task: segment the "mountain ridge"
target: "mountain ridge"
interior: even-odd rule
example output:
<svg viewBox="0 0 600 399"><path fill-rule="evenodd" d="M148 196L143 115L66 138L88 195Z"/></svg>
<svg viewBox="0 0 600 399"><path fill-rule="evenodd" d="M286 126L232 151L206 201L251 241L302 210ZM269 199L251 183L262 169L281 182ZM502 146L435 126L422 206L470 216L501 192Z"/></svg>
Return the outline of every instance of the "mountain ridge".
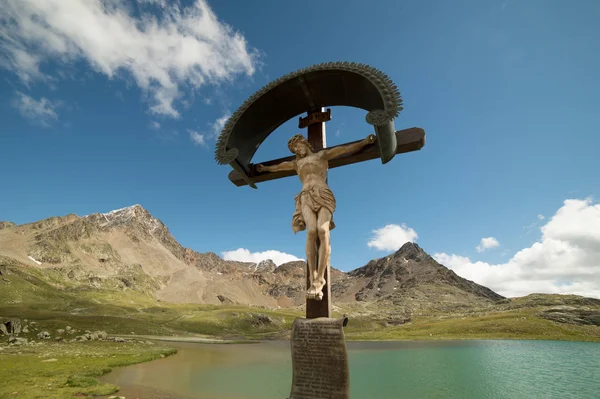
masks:
<svg viewBox="0 0 600 399"><path fill-rule="evenodd" d="M71 214L19 225L11 225L0 230L0 254L42 270L51 269L63 274L70 283L99 288L106 280L118 285L115 289L138 290L161 301L216 304L231 303L276 307L300 307L305 303L305 261L293 261L277 266L270 259L255 263L225 260L213 252L201 253L181 245L173 236L166 225L139 204L103 213L94 213L83 216ZM484 306L505 298L491 290L459 276L436 261L416 244L409 242L390 255L372 260L363 266L347 272L332 268L332 289L334 302L364 306L372 304L400 309L404 312L420 311L426 307L443 308L449 303L458 304L463 307Z"/></svg>

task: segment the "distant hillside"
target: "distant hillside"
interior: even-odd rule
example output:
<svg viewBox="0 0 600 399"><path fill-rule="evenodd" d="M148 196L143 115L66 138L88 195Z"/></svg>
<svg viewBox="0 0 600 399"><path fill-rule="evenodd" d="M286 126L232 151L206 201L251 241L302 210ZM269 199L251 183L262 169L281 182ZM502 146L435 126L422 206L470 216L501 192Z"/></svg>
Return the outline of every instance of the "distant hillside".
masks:
<svg viewBox="0 0 600 399"><path fill-rule="evenodd" d="M99 329L114 334L184 335L194 334L231 337L280 338L288 336L293 319L302 315L305 302L305 262L297 261L277 266L270 260L257 263L226 261L214 253L200 253L181 246L163 223L138 204L114 211L83 216L67 215L18 226L9 222L0 223L0 325L14 318L34 320L42 327L54 331L69 325L81 330ZM394 253L371 261L364 266L347 273L331 269L334 317L347 313L351 320L346 329L348 339L420 339L495 338L600 340L600 300L572 295L533 294L520 298L504 298L491 290L461 277L437 262L416 244L407 243Z"/></svg>
<svg viewBox="0 0 600 399"><path fill-rule="evenodd" d="M106 213L97 213L81 217L72 214L18 226L8 222L0 222L0 254L5 265L12 260L47 275L59 286L122 291L131 290L164 302L183 303L253 305L271 307L299 307L305 304L305 262L291 262L278 267L270 260L258 264L226 261L214 253L200 253L181 246L163 223L139 204ZM332 289L335 305L346 304L366 309L383 309L389 312L457 311L491 306L503 297L487 288L462 278L436 261L415 244L407 243L395 253L383 258L373 260L366 265L348 273L332 269Z"/></svg>

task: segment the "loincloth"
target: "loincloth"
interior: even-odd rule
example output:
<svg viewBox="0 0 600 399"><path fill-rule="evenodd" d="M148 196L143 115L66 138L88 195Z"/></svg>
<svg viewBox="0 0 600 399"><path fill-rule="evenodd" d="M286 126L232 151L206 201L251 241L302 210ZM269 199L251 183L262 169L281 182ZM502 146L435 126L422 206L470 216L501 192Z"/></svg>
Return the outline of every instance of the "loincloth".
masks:
<svg viewBox="0 0 600 399"><path fill-rule="evenodd" d="M308 206L313 212L318 213L319 210L324 207L330 211L332 215L329 230L332 230L336 227L332 217L336 207L336 200L331 190L326 187L312 187L307 189L303 189L300 193L295 196L295 211L292 218L292 228L295 234L299 231L305 230L306 224L302 212L303 205Z"/></svg>

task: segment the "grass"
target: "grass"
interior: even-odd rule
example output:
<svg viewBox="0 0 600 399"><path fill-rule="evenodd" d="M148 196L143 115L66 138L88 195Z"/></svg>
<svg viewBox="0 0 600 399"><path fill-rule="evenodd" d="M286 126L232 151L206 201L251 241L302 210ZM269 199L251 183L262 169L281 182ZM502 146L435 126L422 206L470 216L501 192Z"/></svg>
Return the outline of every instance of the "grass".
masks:
<svg viewBox="0 0 600 399"><path fill-rule="evenodd" d="M409 323L399 326L383 327L382 323L378 323L372 320L351 320L345 330L345 334L348 340L438 340L461 339L513 339L591 341L600 342L600 327L594 326L582 326L552 322L537 316L535 309L519 310L496 312L486 315L457 317L416 317Z"/></svg>
<svg viewBox="0 0 600 399"><path fill-rule="evenodd" d="M80 343L49 343L33 346L0 346L0 364L4 365L0 370L0 398L38 398L51 399L81 397L92 397L96 395L109 395L118 391L118 387L100 381L98 377L108 372L113 368L152 360L175 353L174 349L161 346L136 343L121 343L92 341Z"/></svg>
<svg viewBox="0 0 600 399"><path fill-rule="evenodd" d="M0 316L34 320L50 332L68 325L79 330L103 330L110 334L125 334L167 336L195 336L241 340L274 338L287 336L294 319L303 316L302 310L273 310L254 307L222 305L171 304L157 301L142 293L131 290L119 291L96 288L86 289L59 285L59 277L38 275L42 271L31 268L18 268L15 272L5 275L10 283L0 281ZM345 312L349 314L350 321L345 330L348 340L467 339L551 339L593 341L600 341L600 326L580 326L554 322L536 316L544 306L561 304L570 298L566 296L532 296L515 300L486 313L476 312L472 315L460 316L433 312L427 316L416 316L407 324L396 326L388 326L383 318L391 310L370 308L372 316L353 316L356 310L350 307L340 310L336 317ZM270 317L274 323L257 323L257 313Z"/></svg>

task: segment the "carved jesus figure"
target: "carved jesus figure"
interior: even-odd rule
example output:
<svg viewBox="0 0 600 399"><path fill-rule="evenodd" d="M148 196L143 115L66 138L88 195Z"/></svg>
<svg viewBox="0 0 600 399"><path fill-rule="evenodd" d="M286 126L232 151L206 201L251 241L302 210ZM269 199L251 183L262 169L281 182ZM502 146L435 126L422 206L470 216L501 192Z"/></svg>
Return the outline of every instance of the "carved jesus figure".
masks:
<svg viewBox="0 0 600 399"><path fill-rule="evenodd" d="M340 146L315 152L310 144L302 135L298 134L291 138L288 143L288 147L296 156L295 160L284 162L271 166L257 165L257 172L272 172L296 170L303 186L301 192L295 196L295 211L292 218L292 228L295 233L307 229L306 249L310 286L306 294L309 299L321 300L323 296L322 290L325 284L325 274L330 261L330 230L334 229L333 215L336 205L335 197L327 184L328 161L341 156L355 153L376 140L375 135L370 135L365 139L356 143Z"/></svg>

